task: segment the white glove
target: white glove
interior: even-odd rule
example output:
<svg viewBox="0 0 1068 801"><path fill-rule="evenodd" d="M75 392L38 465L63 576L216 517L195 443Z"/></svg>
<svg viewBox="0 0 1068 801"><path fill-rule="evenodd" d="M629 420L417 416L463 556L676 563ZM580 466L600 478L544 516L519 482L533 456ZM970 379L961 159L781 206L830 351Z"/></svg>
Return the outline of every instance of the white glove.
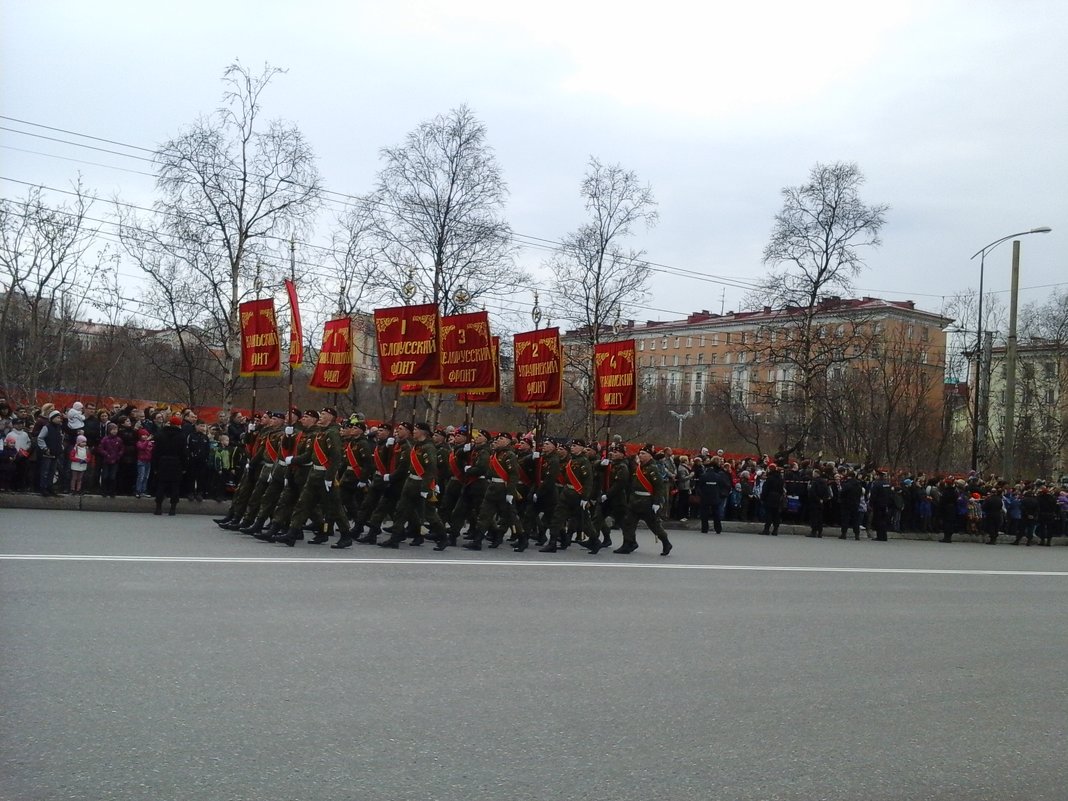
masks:
<svg viewBox="0 0 1068 801"><path fill-rule="evenodd" d="M425 491L421 492L420 493L420 497L424 499L427 499L429 495L429 492Z"/></svg>
<svg viewBox="0 0 1068 801"><path fill-rule="evenodd" d="M284 427L284 432L286 436L292 436L294 433L294 428L291 424Z"/></svg>
<svg viewBox="0 0 1068 801"><path fill-rule="evenodd" d="M588 509L591 503L587 500L582 500L581 503L581 507L584 509Z"/></svg>
<svg viewBox="0 0 1068 801"><path fill-rule="evenodd" d="M468 465L464 466L464 471L465 473L469 472L472 468L472 466L471 465Z"/></svg>
<svg viewBox="0 0 1068 801"><path fill-rule="evenodd" d="M600 501L603 502L607 502L608 498L606 494L602 494L600 497Z"/></svg>
<svg viewBox="0 0 1068 801"><path fill-rule="evenodd" d="M395 444L395 438L393 437L389 437L386 441L386 445L391 446Z"/></svg>
<svg viewBox="0 0 1068 801"><path fill-rule="evenodd" d="M600 462L601 466L608 466L610 463L609 459L605 458L603 458Z"/></svg>
<svg viewBox="0 0 1068 801"><path fill-rule="evenodd" d="M541 455L541 452L534 450L531 455L533 459L540 459Z"/></svg>
<svg viewBox="0 0 1068 801"><path fill-rule="evenodd" d="M505 496L506 500L507 503L512 504L514 500L514 499L513 495L509 494Z"/></svg>
<svg viewBox="0 0 1068 801"><path fill-rule="evenodd" d="M332 490L333 482L330 480L324 480L325 487L327 492L329 492Z"/></svg>
<svg viewBox="0 0 1068 801"><path fill-rule="evenodd" d="M367 483L362 481L358 482L357 483L357 488L363 489L362 488L367 488Z"/></svg>
<svg viewBox="0 0 1068 801"><path fill-rule="evenodd" d="M531 497L533 503L537 504L537 494L535 493L533 493Z"/></svg>
<svg viewBox="0 0 1068 801"><path fill-rule="evenodd" d="M383 476L383 480L385 483L389 483L390 479L390 474L386 474Z"/></svg>
<svg viewBox="0 0 1068 801"><path fill-rule="evenodd" d="M251 422L248 425L247 430L250 432L254 432L256 428L256 424Z"/></svg>
<svg viewBox="0 0 1068 801"><path fill-rule="evenodd" d="M465 443L462 448L463 452L470 452L471 448L471 444L469 443Z"/></svg>
<svg viewBox="0 0 1068 801"><path fill-rule="evenodd" d="M606 516L604 519L605 524L609 529L613 528L615 524L615 519L611 516Z"/></svg>
<svg viewBox="0 0 1068 801"><path fill-rule="evenodd" d="M660 504L653 504L652 507L654 513L658 512L660 508Z"/></svg>
<svg viewBox="0 0 1068 801"><path fill-rule="evenodd" d="M284 477L284 482L283 487L286 488L288 487L288 483L289 483L288 477L286 477L285 479Z"/></svg>
<svg viewBox="0 0 1068 801"><path fill-rule="evenodd" d="M291 454L290 456L286 456L285 460L284 461L285 465L288 466L292 463L293 457Z"/></svg>

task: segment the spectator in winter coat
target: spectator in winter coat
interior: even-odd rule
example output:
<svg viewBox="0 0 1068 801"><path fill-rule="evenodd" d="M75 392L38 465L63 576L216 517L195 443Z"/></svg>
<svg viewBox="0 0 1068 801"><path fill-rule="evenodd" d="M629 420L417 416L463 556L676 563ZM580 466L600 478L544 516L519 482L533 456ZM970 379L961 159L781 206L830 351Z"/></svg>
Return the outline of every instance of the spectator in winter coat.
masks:
<svg viewBox="0 0 1068 801"><path fill-rule="evenodd" d="M853 470L847 470L845 479L842 483L839 495L840 503L840 527L841 531L839 539L846 539L849 529L853 530L855 540L860 540L861 514L861 501L865 494L865 489Z"/></svg>
<svg viewBox="0 0 1068 801"><path fill-rule="evenodd" d="M187 451L186 438L182 431L182 418L175 414L160 433L153 454L153 471L156 475L155 515L161 515L164 497L170 498L170 516L175 515L180 496L182 475L187 461Z"/></svg>
<svg viewBox="0 0 1068 801"><path fill-rule="evenodd" d="M137 453L137 474L135 488L135 496L140 499L147 491L147 487L150 475L155 443L150 432L143 427L139 433L139 438L136 445Z"/></svg>
<svg viewBox="0 0 1068 801"><path fill-rule="evenodd" d="M764 526L762 534L767 535L777 536L783 510L786 500L786 492L784 478L777 464L771 463L768 467L760 495L764 511Z"/></svg>
<svg viewBox="0 0 1068 801"><path fill-rule="evenodd" d="M97 446L95 452L99 462L101 494L105 497L115 497L118 466L124 451L124 445L118 434L119 426L114 423L108 423L106 433Z"/></svg>
<svg viewBox="0 0 1068 801"><path fill-rule="evenodd" d="M728 474L724 471L721 457L712 457L711 465L705 466L694 478L696 489L701 501L701 533L709 533L709 516L712 518L715 533L722 533L722 502L731 491L731 482Z"/></svg>
<svg viewBox="0 0 1068 801"><path fill-rule="evenodd" d="M0 449L0 492L6 492L12 489L15 471L15 466L18 455L18 451L16 445L16 440L14 434L10 433L4 437L2 449Z"/></svg>
<svg viewBox="0 0 1068 801"><path fill-rule="evenodd" d="M44 496L55 495L54 484L58 460L64 457L63 427L62 414L58 411L53 410L49 415L46 422L40 428L36 438L38 453L39 492Z"/></svg>

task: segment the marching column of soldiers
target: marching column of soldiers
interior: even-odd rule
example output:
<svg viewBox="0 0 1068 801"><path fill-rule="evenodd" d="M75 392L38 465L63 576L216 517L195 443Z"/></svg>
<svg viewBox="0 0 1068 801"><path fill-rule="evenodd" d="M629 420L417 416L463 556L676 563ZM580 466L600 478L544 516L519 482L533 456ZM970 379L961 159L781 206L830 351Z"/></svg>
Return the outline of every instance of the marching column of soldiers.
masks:
<svg viewBox="0 0 1068 801"><path fill-rule="evenodd" d="M312 533L306 544L320 545L337 536L332 549L347 549L358 543L394 549L433 541L435 552L458 546L475 551L510 544L515 552L525 552L533 541L541 553L555 553L574 544L594 554L613 545L612 531L620 530L622 542L612 553L628 554L638 549L637 524L643 521L661 543L663 557L673 549L658 513L666 494L665 481L654 462L652 448L643 447L632 462L620 443L601 451L578 437L562 442L529 434L517 437L505 431L495 436L483 429L433 430L427 423L385 423L371 428L358 413L342 419L334 407L313 410L264 413L244 442L250 457L226 517L214 521L222 528L291 547Z"/></svg>

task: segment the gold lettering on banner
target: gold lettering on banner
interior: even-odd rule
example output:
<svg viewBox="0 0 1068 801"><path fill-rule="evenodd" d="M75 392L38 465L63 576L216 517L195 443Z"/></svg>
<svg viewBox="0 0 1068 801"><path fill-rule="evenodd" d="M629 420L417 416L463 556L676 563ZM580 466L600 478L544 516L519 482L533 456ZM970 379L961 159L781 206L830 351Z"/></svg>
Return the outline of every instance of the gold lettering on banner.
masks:
<svg viewBox="0 0 1068 801"><path fill-rule="evenodd" d="M277 345L278 341L276 334L272 332L260 334L250 334L245 336L245 344L247 348L270 347Z"/></svg>

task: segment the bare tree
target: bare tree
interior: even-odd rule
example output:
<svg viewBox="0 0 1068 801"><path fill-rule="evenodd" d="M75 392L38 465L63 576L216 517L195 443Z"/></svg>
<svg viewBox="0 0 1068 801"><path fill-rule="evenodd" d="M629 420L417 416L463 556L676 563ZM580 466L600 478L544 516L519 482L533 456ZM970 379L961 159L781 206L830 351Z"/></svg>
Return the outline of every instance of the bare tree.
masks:
<svg viewBox="0 0 1068 801"><path fill-rule="evenodd" d="M4 292L0 306L0 385L31 400L44 384L55 385L63 380L62 360L72 331L71 323L79 317L87 298L92 296L95 279L103 263L86 258L94 242L96 230L90 227L87 216L93 203L79 181L74 186L73 201L55 206L46 204L40 187L30 188L25 201L0 200L0 279Z"/></svg>
<svg viewBox="0 0 1068 801"><path fill-rule="evenodd" d="M856 163L816 164L804 185L783 188L783 209L776 215L771 237L762 259L771 270L761 286L747 298L748 305L782 312L771 316L753 344L757 361L764 369L782 371L779 381L753 382L754 391L765 394L748 401L766 403L772 409L786 401L796 410L790 438L783 448L787 453L804 450L818 423L818 394L825 389L829 371L862 355L869 342L867 321L854 313L834 322L836 336L831 336L827 319L840 303L840 298L852 292L852 281L865 266L860 249L878 246L888 206L881 204L869 205L859 197L864 178Z"/></svg>
<svg viewBox="0 0 1068 801"><path fill-rule="evenodd" d="M486 293L525 282L529 277L516 266L510 227L502 216L508 191L495 156L486 139L486 127L467 106L463 106L420 124L399 146L381 149L382 166L375 189L368 199L371 226L378 243L378 256L386 265L379 278L396 301L400 289L410 278L417 287L417 299L438 304L445 315L457 311L457 290L465 290L467 303L475 303Z"/></svg>
<svg viewBox="0 0 1068 801"><path fill-rule="evenodd" d="M257 74L237 62L225 69L223 103L213 117L203 117L158 150L156 219L145 223L122 211L121 236L126 249L152 280L153 288L145 299L160 317L176 320L171 327L179 346L190 334L218 355L222 366L221 402L228 409L233 399L240 348L238 305L255 291L253 270L257 261L284 252L286 238L309 227L321 203L321 184L311 148L297 126L278 120L261 122L261 97L273 78L284 71L267 65ZM188 303L189 314L171 307Z"/></svg>
<svg viewBox="0 0 1068 801"><path fill-rule="evenodd" d="M553 275L552 288L554 316L578 327L578 336L571 339L570 350L569 381L583 403L586 435L592 436L594 428L592 397L592 354L597 344L612 334L613 326L619 324L624 308L642 302L647 294L650 267L643 259L644 251L628 247L623 243L639 226L650 227L656 224L658 215L651 187L641 183L636 173L616 164L605 165L591 156L580 192L590 219L576 230L564 236L560 247L547 264Z"/></svg>

